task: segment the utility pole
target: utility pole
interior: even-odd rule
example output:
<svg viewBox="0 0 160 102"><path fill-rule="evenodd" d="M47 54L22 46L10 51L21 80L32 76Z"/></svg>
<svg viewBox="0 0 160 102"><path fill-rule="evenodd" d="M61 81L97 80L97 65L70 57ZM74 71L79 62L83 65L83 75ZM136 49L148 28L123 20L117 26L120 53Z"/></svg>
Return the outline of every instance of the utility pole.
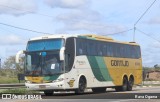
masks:
<svg viewBox="0 0 160 102"><path fill-rule="evenodd" d="M133 40L135 43L135 34L136 26L138 23L144 16L149 10L157 0L154 0L153 2L146 10L140 17L134 24L134 29Z"/></svg>
<svg viewBox="0 0 160 102"><path fill-rule="evenodd" d="M134 24L134 31L133 38L133 42L135 42L135 34L136 28Z"/></svg>

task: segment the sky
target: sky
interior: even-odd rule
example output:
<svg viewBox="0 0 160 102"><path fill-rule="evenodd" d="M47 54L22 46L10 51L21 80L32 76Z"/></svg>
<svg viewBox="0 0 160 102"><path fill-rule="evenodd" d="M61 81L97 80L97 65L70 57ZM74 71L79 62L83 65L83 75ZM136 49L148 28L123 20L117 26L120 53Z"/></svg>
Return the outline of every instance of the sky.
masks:
<svg viewBox="0 0 160 102"><path fill-rule="evenodd" d="M111 37L116 40L123 41L132 42L134 34L134 25L137 21L135 33L135 40L141 47L142 58L143 66L147 66L151 67L156 64L160 64L160 19L160 0L156 0L154 4L139 21L138 20L141 16L153 2L155 0L0 0L0 57L3 62L10 56L14 55L20 50L25 50L27 42L30 38L37 37L46 34L92 34L103 35ZM38 32L33 32L25 30L15 28L11 26L13 26L18 27ZM126 31L128 32L121 32ZM7 25L12 25L8 26Z"/></svg>

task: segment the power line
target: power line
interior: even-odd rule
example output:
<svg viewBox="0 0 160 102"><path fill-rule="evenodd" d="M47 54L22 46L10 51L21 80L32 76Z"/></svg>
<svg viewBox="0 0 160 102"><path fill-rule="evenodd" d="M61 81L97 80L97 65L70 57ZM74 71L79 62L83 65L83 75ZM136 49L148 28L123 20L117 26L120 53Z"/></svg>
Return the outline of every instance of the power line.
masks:
<svg viewBox="0 0 160 102"><path fill-rule="evenodd" d="M24 11L26 13L33 13L39 15L48 17L53 18L53 16L48 15L40 13L36 13L32 11L29 11L16 8L4 5L2 5L0 4L1 7L5 7L11 9L17 10L20 11Z"/></svg>
<svg viewBox="0 0 160 102"><path fill-rule="evenodd" d="M114 35L127 32L133 30L133 29L134 28L130 29L118 32L114 33L104 34L107 35Z"/></svg>
<svg viewBox="0 0 160 102"><path fill-rule="evenodd" d="M23 11L27 13L31 13L38 14L39 15L48 17L52 18L54 17L49 15L38 13L36 13L32 11L22 10L23 9L14 8L9 6L3 5L0 4L1 7L5 7L11 9L18 10L19 11ZM29 29L19 27L8 24L2 23L0 22L1 25L9 26L10 27L23 30L33 32L35 33L46 34L46 33L47 32L41 32ZM51 34L49 33L47 33L47 34Z"/></svg>
<svg viewBox="0 0 160 102"><path fill-rule="evenodd" d="M138 23L149 10L157 0L154 0L151 4L146 10L139 18L134 24L134 29L133 40L135 43L135 36L136 26Z"/></svg>
<svg viewBox="0 0 160 102"><path fill-rule="evenodd" d="M14 32L4 28L0 27L1 31L3 31L7 32L11 34L14 34Z"/></svg>
<svg viewBox="0 0 160 102"><path fill-rule="evenodd" d="M154 0L153 2L147 9L140 17L135 23L134 26L135 28L136 25L143 17L149 10L157 0Z"/></svg>
<svg viewBox="0 0 160 102"><path fill-rule="evenodd" d="M45 34L52 34L50 33L42 32L29 29L25 28L23 28L11 25L3 23L0 22L1 25L3 25L14 28L22 30L28 31L36 33Z"/></svg>
<svg viewBox="0 0 160 102"><path fill-rule="evenodd" d="M148 34L137 28L136 29L136 30L145 35L159 42L160 44L160 40L157 39Z"/></svg>

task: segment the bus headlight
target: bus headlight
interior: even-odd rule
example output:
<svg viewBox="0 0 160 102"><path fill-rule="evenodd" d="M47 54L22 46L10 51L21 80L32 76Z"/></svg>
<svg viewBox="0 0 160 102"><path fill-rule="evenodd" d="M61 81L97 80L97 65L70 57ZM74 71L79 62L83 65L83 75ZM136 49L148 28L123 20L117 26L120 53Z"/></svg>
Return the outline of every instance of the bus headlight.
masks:
<svg viewBox="0 0 160 102"><path fill-rule="evenodd" d="M54 83L55 82L59 82L65 80L62 78L59 79L51 81Z"/></svg>

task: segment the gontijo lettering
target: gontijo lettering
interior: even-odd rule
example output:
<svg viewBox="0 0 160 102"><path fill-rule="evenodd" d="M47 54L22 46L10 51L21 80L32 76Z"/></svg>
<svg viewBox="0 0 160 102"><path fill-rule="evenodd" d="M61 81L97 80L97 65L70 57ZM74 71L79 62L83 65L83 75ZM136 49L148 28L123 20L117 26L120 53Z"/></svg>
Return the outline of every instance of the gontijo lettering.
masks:
<svg viewBox="0 0 160 102"><path fill-rule="evenodd" d="M118 60L111 60L111 66L129 66L129 62L128 61Z"/></svg>

